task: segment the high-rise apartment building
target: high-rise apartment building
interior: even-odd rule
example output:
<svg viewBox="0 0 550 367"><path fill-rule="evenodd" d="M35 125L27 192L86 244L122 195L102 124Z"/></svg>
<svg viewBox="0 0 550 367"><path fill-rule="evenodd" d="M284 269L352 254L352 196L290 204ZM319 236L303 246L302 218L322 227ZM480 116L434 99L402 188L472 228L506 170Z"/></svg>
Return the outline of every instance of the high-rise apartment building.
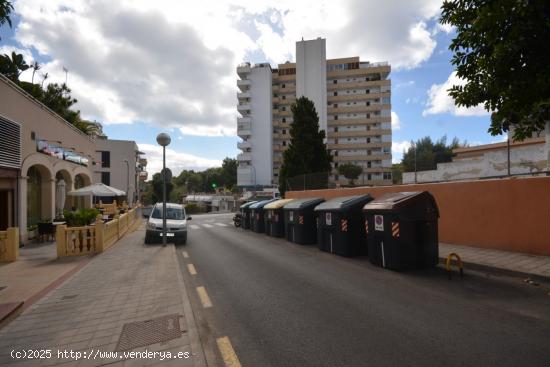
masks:
<svg viewBox="0 0 550 367"><path fill-rule="evenodd" d="M305 96L314 102L319 118L320 129L326 130L328 148L333 156L332 171L330 177L331 183L346 184L348 180L338 174L338 166L347 163L359 164L363 169L363 173L356 182L365 185L391 184L391 81L389 77L391 69L388 63L373 63L360 61L359 57L332 59L327 60L325 40L319 38L315 40L301 41L296 43L296 63L285 62L274 69L267 63L252 65L248 62L237 67L239 77L238 110L242 117L238 117L238 134L243 140L237 145L243 152L238 157L238 185L242 187L272 186L278 184L278 177L282 162L282 156L290 141L290 127L292 123L291 105L298 96Z"/></svg>

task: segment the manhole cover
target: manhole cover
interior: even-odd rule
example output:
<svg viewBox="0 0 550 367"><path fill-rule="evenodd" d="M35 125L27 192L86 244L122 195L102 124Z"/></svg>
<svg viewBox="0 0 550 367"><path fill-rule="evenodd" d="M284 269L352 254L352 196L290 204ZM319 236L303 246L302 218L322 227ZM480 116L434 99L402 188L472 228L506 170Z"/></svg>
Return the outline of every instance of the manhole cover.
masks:
<svg viewBox="0 0 550 367"><path fill-rule="evenodd" d="M123 325L123 329L121 334L115 351L126 351L141 347L163 342L181 337L182 333L180 329L179 318L179 314L174 314L156 318L151 320L128 323Z"/></svg>
<svg viewBox="0 0 550 367"><path fill-rule="evenodd" d="M60 299L63 300L68 300L76 298L79 295L66 295L68 296L64 296Z"/></svg>

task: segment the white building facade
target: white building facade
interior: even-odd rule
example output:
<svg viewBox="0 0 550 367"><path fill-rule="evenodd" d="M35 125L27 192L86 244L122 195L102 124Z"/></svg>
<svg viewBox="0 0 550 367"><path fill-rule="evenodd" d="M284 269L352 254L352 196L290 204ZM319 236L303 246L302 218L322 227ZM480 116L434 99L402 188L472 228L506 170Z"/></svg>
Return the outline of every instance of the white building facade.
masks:
<svg viewBox="0 0 550 367"><path fill-rule="evenodd" d="M96 139L96 164L94 167L94 182L101 182L107 185L121 190L127 192L128 205L140 200L140 182L147 178L147 173L145 169L147 162L141 155L137 145L134 141L104 139Z"/></svg>
<svg viewBox="0 0 550 367"><path fill-rule="evenodd" d="M319 118L319 128L325 131L327 146L333 156L333 162L329 180L334 184L348 184L347 179L337 173L339 164L351 163L363 167L363 173L356 182L365 185L378 185L391 184L391 81L389 77L391 69L387 63L375 63L363 62L357 57L326 60L326 40L319 39L296 42L296 63L279 64L276 69L267 64L252 65L246 62L237 68L239 93L237 110L243 116L238 118L238 135L244 140L237 145L244 152L239 155L238 187L264 187L277 186L279 173L283 160L283 153L290 144L290 127L292 123L291 105L297 97L304 96L313 101Z"/></svg>

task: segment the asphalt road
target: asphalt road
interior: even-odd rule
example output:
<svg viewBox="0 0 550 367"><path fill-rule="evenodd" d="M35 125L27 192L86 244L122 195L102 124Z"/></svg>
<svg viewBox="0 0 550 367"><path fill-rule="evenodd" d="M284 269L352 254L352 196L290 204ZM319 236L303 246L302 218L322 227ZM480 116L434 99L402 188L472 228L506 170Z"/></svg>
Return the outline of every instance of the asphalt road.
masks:
<svg viewBox="0 0 550 367"><path fill-rule="evenodd" d="M187 245L178 247L178 256L198 321L201 337L205 343L214 346L216 338L228 336L243 366L544 366L550 366L550 298L547 288L532 286L519 279L467 271L464 279L455 278L449 282L443 269L400 273L384 270L371 265L366 258L349 259L322 252L312 246L302 246L232 227L230 215L193 216ZM204 309L194 288L204 285L213 306ZM186 264L193 264L198 274L190 275ZM182 251L186 251L188 258L183 258Z"/></svg>

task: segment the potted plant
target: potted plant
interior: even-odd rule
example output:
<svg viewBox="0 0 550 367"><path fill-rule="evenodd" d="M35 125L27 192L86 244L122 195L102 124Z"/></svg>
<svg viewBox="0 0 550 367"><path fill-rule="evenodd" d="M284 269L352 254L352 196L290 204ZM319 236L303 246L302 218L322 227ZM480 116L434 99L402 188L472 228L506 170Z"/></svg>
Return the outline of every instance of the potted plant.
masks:
<svg viewBox="0 0 550 367"><path fill-rule="evenodd" d="M36 238L37 234L37 230L38 226L35 224L34 224L27 227L27 231L28 239L30 240Z"/></svg>

